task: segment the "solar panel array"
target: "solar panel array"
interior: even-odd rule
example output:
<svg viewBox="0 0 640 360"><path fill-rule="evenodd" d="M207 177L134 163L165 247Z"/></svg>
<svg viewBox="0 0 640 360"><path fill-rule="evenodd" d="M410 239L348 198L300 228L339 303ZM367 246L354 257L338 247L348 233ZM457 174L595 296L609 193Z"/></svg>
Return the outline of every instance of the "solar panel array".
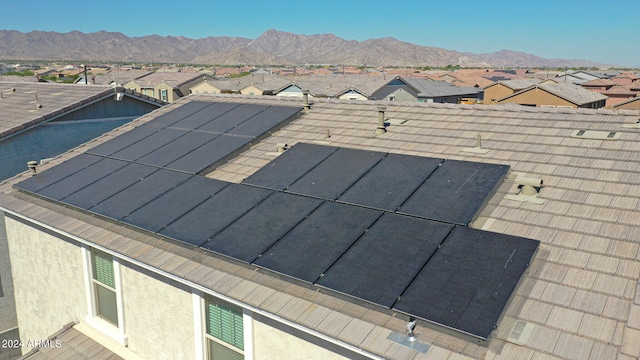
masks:
<svg viewBox="0 0 640 360"><path fill-rule="evenodd" d="M538 246L537 241L473 229L466 227L509 169L505 166L419 157L299 143L240 184L232 184L196 175L195 169L207 168L221 157L220 152L201 152L202 158L191 168L175 165L199 149L196 142L175 142L187 136L216 139L222 136L252 139L295 114L300 109L191 102L150 122L18 184L17 188L127 224L310 284L429 321L483 339L488 338L511 294ZM233 153L235 145L224 148Z"/></svg>

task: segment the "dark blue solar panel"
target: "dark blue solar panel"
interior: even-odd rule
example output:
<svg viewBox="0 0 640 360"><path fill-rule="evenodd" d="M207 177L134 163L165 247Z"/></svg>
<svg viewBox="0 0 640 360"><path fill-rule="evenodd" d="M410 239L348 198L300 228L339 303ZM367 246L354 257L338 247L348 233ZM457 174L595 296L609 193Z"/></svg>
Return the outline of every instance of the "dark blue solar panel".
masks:
<svg viewBox="0 0 640 360"><path fill-rule="evenodd" d="M287 192L300 194L332 200L336 199L358 180L384 157L386 153L350 149L344 148L340 148L334 153L286 189Z"/></svg>
<svg viewBox="0 0 640 360"><path fill-rule="evenodd" d="M205 102L191 101L155 118L149 123L158 126L171 126L179 121L191 116L210 106L213 103L209 102Z"/></svg>
<svg viewBox="0 0 640 360"><path fill-rule="evenodd" d="M145 124L124 133L89 150L88 153L97 155L108 156L129 146L147 137L156 133L162 129L158 127Z"/></svg>
<svg viewBox="0 0 640 360"><path fill-rule="evenodd" d="M233 136L222 134L211 141L196 149L165 166L168 168L195 174L200 172L221 161L251 142L251 138Z"/></svg>
<svg viewBox="0 0 640 360"><path fill-rule="evenodd" d="M73 174L73 176L66 177L38 191L39 195L55 200L62 200L67 196L91 184L129 164L128 162L110 159L103 159Z"/></svg>
<svg viewBox="0 0 640 360"><path fill-rule="evenodd" d="M381 209L394 212L438 167L444 160L440 159L392 154L388 154L385 158L341 196L338 201Z"/></svg>
<svg viewBox="0 0 640 360"><path fill-rule="evenodd" d="M286 107L278 106L272 106L255 116L250 118L228 131L229 134L231 134L256 137L261 135L275 127L299 112L300 112L301 108Z"/></svg>
<svg viewBox="0 0 640 360"><path fill-rule="evenodd" d="M110 157L131 161L135 161L148 154L166 145L184 135L187 134L188 130L175 129L169 128L163 128L158 131L145 138L138 141L110 155Z"/></svg>
<svg viewBox="0 0 640 360"><path fill-rule="evenodd" d="M230 111L232 111L240 105L231 103L211 103L211 104L201 111L200 111L172 124L171 127L177 128L192 129L190 130L196 129L206 124L216 118Z"/></svg>
<svg viewBox="0 0 640 360"><path fill-rule="evenodd" d="M454 225L435 222L428 220L387 213L365 233L326 273L317 283L318 285L374 303L390 308L398 299L452 229ZM376 279L374 284L371 279Z"/></svg>
<svg viewBox="0 0 640 360"><path fill-rule="evenodd" d="M139 181L143 178L158 170L158 168L131 163L122 168L83 188L62 199L65 203L70 204L83 209L87 209L125 189Z"/></svg>
<svg viewBox="0 0 640 360"><path fill-rule="evenodd" d="M227 186L229 183L224 182L199 176L194 176L152 201L134 211L128 216L122 219L122 221L153 232L158 232L166 226L194 208Z"/></svg>
<svg viewBox="0 0 640 360"><path fill-rule="evenodd" d="M527 267L539 245L538 241L458 226L456 227L393 308L402 312L486 339L494 328L517 283Z"/></svg>
<svg viewBox="0 0 640 360"><path fill-rule="evenodd" d="M243 183L279 190L284 190L336 151L337 147L324 146L304 143L298 143L276 158L243 181Z"/></svg>
<svg viewBox="0 0 640 360"><path fill-rule="evenodd" d="M234 184L230 184L222 190L160 231L161 234L192 245L199 246L206 242L213 236L229 225L242 215L251 209L274 191L258 188Z"/></svg>
<svg viewBox="0 0 640 360"><path fill-rule="evenodd" d="M315 282L380 216L382 212L376 210L329 202L322 205L307 218L255 261L254 264L288 276L311 283Z"/></svg>
<svg viewBox="0 0 640 360"><path fill-rule="evenodd" d="M135 183L127 188L93 207L88 210L117 220L127 215L158 197L171 189L180 183L188 179L192 175L161 169Z"/></svg>
<svg viewBox="0 0 640 360"><path fill-rule="evenodd" d="M250 263L282 237L322 203L322 200L299 196L279 192L273 194L206 243L201 247Z"/></svg>
<svg viewBox="0 0 640 360"><path fill-rule="evenodd" d="M242 104L230 111L217 117L199 128L197 130L221 133L225 133L250 118L255 116L259 117L261 112L265 110L268 106L266 105Z"/></svg>
<svg viewBox="0 0 640 360"><path fill-rule="evenodd" d="M399 209L399 213L407 214L461 225L469 224L484 204L490 194L495 191L508 171L509 166L464 161L446 160L427 180Z"/></svg>
<svg viewBox="0 0 640 360"><path fill-rule="evenodd" d="M36 193L40 190L62 179L72 175L77 172L103 159L102 157L85 154L81 154L58 165L36 175L15 185L17 188Z"/></svg>
<svg viewBox="0 0 640 360"><path fill-rule="evenodd" d="M187 155L199 147L214 139L219 135L208 133L195 131L191 131L180 137L138 159L137 162L163 167L177 160L182 157Z"/></svg>

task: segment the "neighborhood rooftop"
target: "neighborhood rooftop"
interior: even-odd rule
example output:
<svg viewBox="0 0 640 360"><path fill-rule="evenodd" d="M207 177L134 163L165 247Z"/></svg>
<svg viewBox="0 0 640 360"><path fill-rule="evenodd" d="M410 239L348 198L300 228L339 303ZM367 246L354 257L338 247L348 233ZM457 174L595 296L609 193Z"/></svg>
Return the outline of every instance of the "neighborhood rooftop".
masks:
<svg viewBox="0 0 640 360"><path fill-rule="evenodd" d="M538 249L485 343L425 322L417 322L418 343L428 345L426 352L394 341L394 334L404 334L411 312L393 312L291 280L283 270L285 277L230 259L164 239L155 234L80 210L15 188L38 182L38 178L71 161L79 161L121 139L189 107L212 103L234 106L299 108L306 105L299 99L229 95L191 95L164 107L39 166L36 177L23 173L0 184L0 206L11 223L22 223L107 252L154 275L216 296L254 311L257 316L279 321L336 343L347 351L344 356L414 359L577 359L628 359L640 357L640 171L640 132L638 111L618 111L599 109L551 109L495 105L482 106L396 102L361 102L315 99L304 112L252 139L213 167L199 166L208 180L229 183L235 188L246 187L267 167L295 154L295 150L308 145L389 154L397 154L508 167L505 177L487 196L466 229L540 242ZM565 97L573 94L566 86L555 86ZM536 185L534 194L523 190L532 183Z"/></svg>

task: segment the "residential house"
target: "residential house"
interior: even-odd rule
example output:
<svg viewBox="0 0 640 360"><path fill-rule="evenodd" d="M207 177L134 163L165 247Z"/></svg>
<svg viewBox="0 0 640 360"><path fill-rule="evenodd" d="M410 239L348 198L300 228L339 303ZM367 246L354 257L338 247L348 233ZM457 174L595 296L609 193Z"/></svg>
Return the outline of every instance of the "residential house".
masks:
<svg viewBox="0 0 640 360"><path fill-rule="evenodd" d="M65 338L60 347L24 345L24 353L65 359L78 355L72 346L81 341L99 354L106 349L122 357L205 359L222 352L227 358L446 359L628 359L640 357L639 243L637 207L640 203L639 130L622 126L635 123L639 113L589 109L558 111L554 109L496 106L476 107L441 104L355 102L317 99L309 110L289 118L276 130L227 157L205 176L144 168L150 165L104 155L133 142L138 149L159 149L169 138L139 140L160 122L164 127L199 112L213 114L220 110L265 111L270 107L282 116L292 114L283 108L300 107L300 99L193 94L37 169L37 175L23 174L0 185L0 207L5 213L6 232L12 261L18 317L23 339ZM421 247L435 235L430 226L449 227L444 223L427 224L423 218L403 216L404 204L396 212L349 205L364 198L384 198L390 190L406 192L432 172L424 161L441 168L452 159L477 167L461 183L458 171L449 173L450 189L464 191L469 197L444 196L448 209L471 197L466 186L487 180L483 169L509 166L507 177L498 183L468 225L455 225L455 231L482 234L475 244L450 250L446 239L425 264ZM430 296L414 303L419 309L431 309L447 326L422 313L414 318L394 305L387 307L363 299L389 291L391 304L413 298L411 290L398 298L398 277L403 272L418 274L408 287L419 286ZM466 323L491 324L486 307L477 307L477 300L504 297L505 291L510 297L486 340L460 330ZM539 240L539 247L516 285L510 275L497 281L492 271L508 271L527 262L526 245L505 251L499 239L522 245ZM309 283L291 272L321 265L320 276ZM318 188L337 192L336 200L299 195ZM393 222L385 234L374 223L391 218L412 222L412 227ZM209 151L196 155L201 167L217 160ZM238 251L259 248L260 256L246 260ZM277 232L285 240L276 246L265 240ZM359 212L341 216L330 210L346 207ZM293 187L288 184L310 169L316 169ZM126 178L108 172L127 165ZM477 264L499 265L491 271L477 271ZM420 206L443 199L437 193ZM136 171L158 171L141 179ZM346 245L347 253L327 254ZM369 219L370 211L381 211L379 218ZM331 162L331 156L356 162ZM358 237L339 246L335 240ZM147 185L144 181L157 181L163 188ZM321 244L312 251L302 243ZM481 292L492 283L496 291ZM275 214L290 214L272 222ZM371 254L373 262L356 254ZM378 127L380 117L389 125ZM195 243L207 241L207 249ZM99 339L100 349L90 339Z"/></svg>
<svg viewBox="0 0 640 360"><path fill-rule="evenodd" d="M624 86L616 85L601 93L608 97L606 104L607 107L612 107L619 103L624 102L637 96L640 94L640 92L631 90L631 85Z"/></svg>
<svg viewBox="0 0 640 360"><path fill-rule="evenodd" d="M542 82L542 80L536 79L522 79L518 80L506 80L497 82L490 85L484 88L484 104L492 104L496 103L496 100L501 99L505 97Z"/></svg>
<svg viewBox="0 0 640 360"><path fill-rule="evenodd" d="M398 76L381 87L372 94L371 99L374 100L428 102L443 103L452 103L456 104L460 103L462 99L472 98L481 100L483 96L483 90L473 87L459 87L446 82L423 79L409 78L404 78Z"/></svg>
<svg viewBox="0 0 640 360"><path fill-rule="evenodd" d="M191 93L191 88L200 84L207 79L212 79L210 76L196 72L156 72L130 81L123 85L126 88L163 101L172 102Z"/></svg>
<svg viewBox="0 0 640 360"><path fill-rule="evenodd" d="M596 92L603 93L607 91L617 84L611 80L607 79L596 79L579 84L587 90Z"/></svg>
<svg viewBox="0 0 640 360"><path fill-rule="evenodd" d="M387 81L381 76L362 74L340 75L342 74L332 74L328 75L313 75L296 77L293 82L284 85L279 89L272 93L277 96L302 97L302 89L309 91L310 98L336 98L348 100L366 100Z"/></svg>
<svg viewBox="0 0 640 360"><path fill-rule="evenodd" d="M164 103L115 87L98 85L89 87L67 84L14 82L0 82L0 112L4 115L0 125L0 182L25 170L29 161L41 162L45 159L51 158L94 138L99 135L160 107ZM19 356L21 352L13 346L6 345L21 339L15 307L12 273L3 220L0 225L0 339L4 345L0 347L0 359L7 359Z"/></svg>
<svg viewBox="0 0 640 360"><path fill-rule="evenodd" d="M127 83L148 75L152 74L152 72L147 70L136 70L115 68L100 74L90 74L87 81L89 84L108 85L122 86ZM78 79L78 83L85 83L83 75Z"/></svg>
<svg viewBox="0 0 640 360"><path fill-rule="evenodd" d="M607 96L599 93L589 91L577 85L561 83L548 83L544 84L537 84L502 98L495 100L495 104L502 104L513 103L526 106L544 107L573 108L588 108L597 109L605 106Z"/></svg>
<svg viewBox="0 0 640 360"><path fill-rule="evenodd" d="M612 109L613 108L617 110L623 109L632 110L640 110L640 96L636 96L627 100L612 105Z"/></svg>
<svg viewBox="0 0 640 360"><path fill-rule="evenodd" d="M640 80L640 76L634 73L622 73L618 75L611 78L611 82L612 81L619 85L629 85L633 83L637 82Z"/></svg>

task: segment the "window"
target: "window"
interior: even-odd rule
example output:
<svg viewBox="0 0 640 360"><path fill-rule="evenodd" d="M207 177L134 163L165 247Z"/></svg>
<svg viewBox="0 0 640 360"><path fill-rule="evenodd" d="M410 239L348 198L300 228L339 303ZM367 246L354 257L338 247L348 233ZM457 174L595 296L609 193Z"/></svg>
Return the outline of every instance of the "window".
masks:
<svg viewBox="0 0 640 360"><path fill-rule="evenodd" d="M388 101L395 101L395 96L389 96L388 99Z"/></svg>
<svg viewBox="0 0 640 360"><path fill-rule="evenodd" d="M215 360L220 359L236 360L237 359L244 359L244 341L243 312L241 308L214 297L207 296L205 308L206 316L206 334L209 359Z"/></svg>
<svg viewBox="0 0 640 360"><path fill-rule="evenodd" d="M101 318L118 327L118 313L117 298L115 286L115 277L113 257L111 255L96 249L91 249L92 285L92 290L94 295L95 307L95 314Z"/></svg>
<svg viewBox="0 0 640 360"><path fill-rule="evenodd" d="M167 89L160 89L161 100L166 101L168 101L168 94Z"/></svg>

